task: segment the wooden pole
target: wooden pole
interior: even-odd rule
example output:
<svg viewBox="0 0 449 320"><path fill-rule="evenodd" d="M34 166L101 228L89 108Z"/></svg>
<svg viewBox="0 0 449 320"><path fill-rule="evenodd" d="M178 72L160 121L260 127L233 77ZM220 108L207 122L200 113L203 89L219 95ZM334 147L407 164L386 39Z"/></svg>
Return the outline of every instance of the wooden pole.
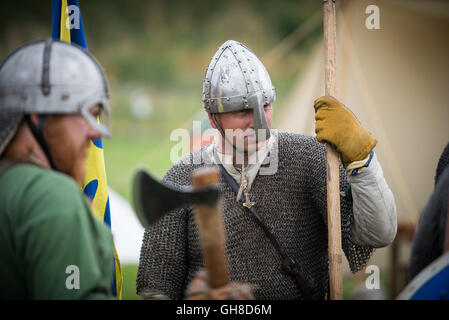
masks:
<svg viewBox="0 0 449 320"><path fill-rule="evenodd" d="M225 242L222 209L222 203L220 199L214 206L202 204L196 205L196 219L200 235L201 242L203 250L203 256L208 277L209 286L213 289L221 287L229 283L228 266L225 251ZM218 184L220 175L219 169L211 167L202 167L195 170L192 174L192 185L194 189L200 189L209 186Z"/></svg>
<svg viewBox="0 0 449 320"><path fill-rule="evenodd" d="M340 206L339 173L339 154L330 145L326 144L326 175L327 197L328 233L329 267L330 295L331 300L339 300L343 299L342 284L342 264L341 229ZM336 26L335 3L334 1L329 0L324 2L323 6L324 22L324 44L325 66L325 95L336 97Z"/></svg>

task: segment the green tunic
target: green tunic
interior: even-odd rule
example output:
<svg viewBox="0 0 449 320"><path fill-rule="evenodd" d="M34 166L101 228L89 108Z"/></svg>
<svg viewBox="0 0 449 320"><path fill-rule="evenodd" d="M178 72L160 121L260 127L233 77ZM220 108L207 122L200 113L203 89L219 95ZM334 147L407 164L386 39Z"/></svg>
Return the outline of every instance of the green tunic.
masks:
<svg viewBox="0 0 449 320"><path fill-rule="evenodd" d="M66 175L27 164L19 164L0 174L0 299L103 299L112 298L113 262L113 243L111 231L92 214L85 197L72 179Z"/></svg>

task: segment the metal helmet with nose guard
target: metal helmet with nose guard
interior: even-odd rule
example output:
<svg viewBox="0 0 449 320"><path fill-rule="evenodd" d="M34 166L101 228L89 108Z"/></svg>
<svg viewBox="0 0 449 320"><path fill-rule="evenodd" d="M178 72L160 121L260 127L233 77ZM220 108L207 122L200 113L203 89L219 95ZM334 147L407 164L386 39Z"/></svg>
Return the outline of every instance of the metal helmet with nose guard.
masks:
<svg viewBox="0 0 449 320"><path fill-rule="evenodd" d="M256 55L248 48L242 44L233 40L229 40L222 44L212 58L210 63L206 71L203 87L203 105L206 111L211 114L215 125L224 137L224 131L216 120L215 115L217 113L231 112L249 109L253 109L254 123L254 129L256 133L256 138L259 139L260 129L264 134L266 140L270 137L270 133L264 110L265 106L275 101L275 90L272 85L270 77L265 67Z"/></svg>
<svg viewBox="0 0 449 320"><path fill-rule="evenodd" d="M0 155L16 132L21 121L25 119L38 143L46 154L51 166L55 169L53 161L42 133L44 123L47 115L77 113L81 114L92 127L102 135L108 137L110 133L108 123L102 124L88 111L93 105L100 104L107 120L109 116L108 94L108 84L104 73L100 65L92 56L76 45L50 39L45 39L26 44L13 52L6 58L0 66ZM38 114L39 122L36 127L30 119L30 114Z"/></svg>

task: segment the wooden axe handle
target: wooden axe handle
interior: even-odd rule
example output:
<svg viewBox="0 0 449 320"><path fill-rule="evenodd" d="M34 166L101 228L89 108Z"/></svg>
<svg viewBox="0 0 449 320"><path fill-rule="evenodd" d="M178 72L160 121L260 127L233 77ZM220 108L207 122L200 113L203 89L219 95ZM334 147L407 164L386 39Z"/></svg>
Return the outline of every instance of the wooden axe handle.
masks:
<svg viewBox="0 0 449 320"><path fill-rule="evenodd" d="M217 288L228 284L229 280L228 269L225 248L225 240L223 223L222 204L221 199L213 206L201 204L196 205L196 219L200 235L204 260L208 276L208 283L211 288ZM192 185L194 189L199 189L213 185L218 185L220 174L218 168L210 167L203 167L195 170L192 174Z"/></svg>
<svg viewBox="0 0 449 320"><path fill-rule="evenodd" d="M342 263L341 230L340 205L339 174L339 154L328 144L326 144L326 175L327 197L328 231L329 266L330 298L333 300L339 300L343 299L342 276L342 271L341 267ZM336 26L335 3L330 0L323 3L324 23L324 35L325 69L325 95L336 97Z"/></svg>

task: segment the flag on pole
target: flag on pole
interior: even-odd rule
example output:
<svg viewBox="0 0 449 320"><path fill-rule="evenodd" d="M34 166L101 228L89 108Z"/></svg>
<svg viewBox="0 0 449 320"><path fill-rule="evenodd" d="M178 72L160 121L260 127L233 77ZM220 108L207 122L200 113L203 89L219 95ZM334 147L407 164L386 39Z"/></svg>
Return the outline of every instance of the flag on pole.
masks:
<svg viewBox="0 0 449 320"><path fill-rule="evenodd" d="M82 188L84 192L92 201L92 210L97 217L111 227L111 221L108 190L105 169L104 155L101 137L100 139L91 141L91 146L86 161L86 176ZM87 52L87 47L81 15L78 0L52 0L52 38L71 43L75 43L81 47ZM111 257L111 263L114 263L114 277L112 285L113 294L121 300L122 286L122 278L120 262L114 245L114 257Z"/></svg>

